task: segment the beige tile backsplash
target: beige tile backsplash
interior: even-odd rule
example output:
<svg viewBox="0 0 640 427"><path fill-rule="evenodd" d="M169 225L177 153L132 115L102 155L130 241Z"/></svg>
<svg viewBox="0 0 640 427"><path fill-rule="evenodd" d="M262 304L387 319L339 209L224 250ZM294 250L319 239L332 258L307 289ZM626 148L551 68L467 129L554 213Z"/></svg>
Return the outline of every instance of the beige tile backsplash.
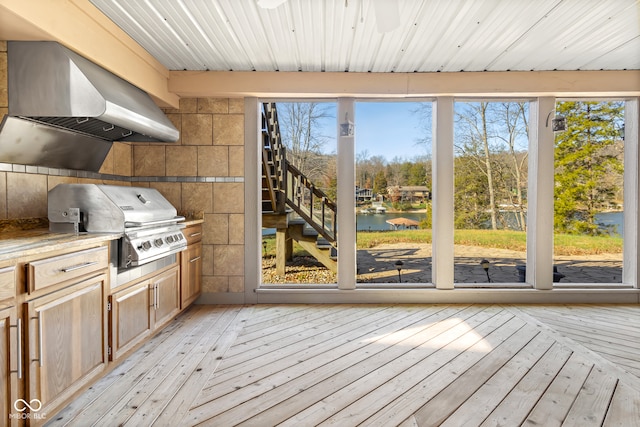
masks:
<svg viewBox="0 0 640 427"><path fill-rule="evenodd" d="M149 186L157 189L181 212L204 215L203 264L203 292L244 292L244 182L218 182L222 179L242 178L244 174L244 99L188 98L180 100L180 109L168 109L164 111L181 133L178 143L149 143L133 144L115 142L99 173L134 179L111 181L22 172L19 166L17 171L0 170L0 219L43 218L47 216L47 191L59 183L76 182L91 182L124 185ZM6 42L0 41L0 120L7 111ZM211 182L184 182L189 177L202 177ZM168 178L158 182L154 178L176 177L175 182Z"/></svg>

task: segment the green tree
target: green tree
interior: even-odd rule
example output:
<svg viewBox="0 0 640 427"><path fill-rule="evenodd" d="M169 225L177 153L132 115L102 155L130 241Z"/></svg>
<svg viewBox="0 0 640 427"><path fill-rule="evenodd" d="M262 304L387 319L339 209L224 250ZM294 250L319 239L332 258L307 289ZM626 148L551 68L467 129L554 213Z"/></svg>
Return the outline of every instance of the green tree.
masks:
<svg viewBox="0 0 640 427"><path fill-rule="evenodd" d="M557 232L594 235L602 233L595 219L596 214L614 203L620 180L610 178L614 176L621 176L623 170L622 147L619 138L618 128L623 119L623 102L569 101L557 103L556 112L567 119L567 130L556 135L555 144L555 209L554 225Z"/></svg>
<svg viewBox="0 0 640 427"><path fill-rule="evenodd" d="M473 229L482 228L484 224L491 220L491 216L487 209L489 199L486 189L486 179L484 175L478 171L477 159L471 156L459 156L454 159L455 179L454 208L455 212L454 225L456 229Z"/></svg>
<svg viewBox="0 0 640 427"><path fill-rule="evenodd" d="M426 175L426 167L425 163L419 162L410 163L407 185L418 186L422 186L426 185L427 178Z"/></svg>
<svg viewBox="0 0 640 427"><path fill-rule="evenodd" d="M486 194L487 202L482 208L488 210L490 214L491 229L497 229L498 206L497 208L495 178L493 169L492 154L495 150L491 146L491 141L495 134L492 129L495 119L492 103L484 102L477 103L467 103L463 111L457 114L457 131L459 135L456 140L456 148L462 155L475 162L477 170L484 175L484 180L486 184L483 189L477 189ZM467 213L461 215L476 217L475 213Z"/></svg>
<svg viewBox="0 0 640 427"><path fill-rule="evenodd" d="M378 171L374 178L373 187L373 192L376 194L386 194L387 184L387 180L384 171L380 170L381 171Z"/></svg>

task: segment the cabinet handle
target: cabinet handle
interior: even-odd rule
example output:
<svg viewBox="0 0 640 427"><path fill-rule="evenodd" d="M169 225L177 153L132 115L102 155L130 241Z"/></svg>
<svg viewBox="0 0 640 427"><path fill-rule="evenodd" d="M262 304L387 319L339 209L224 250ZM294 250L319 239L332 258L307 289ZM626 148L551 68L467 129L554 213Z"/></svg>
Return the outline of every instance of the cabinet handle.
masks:
<svg viewBox="0 0 640 427"><path fill-rule="evenodd" d="M154 309L157 310L158 308L158 285L156 284L154 284Z"/></svg>
<svg viewBox="0 0 640 427"><path fill-rule="evenodd" d="M91 266L98 264L97 260L92 262L88 262L63 268L60 270L65 273L77 270Z"/></svg>
<svg viewBox="0 0 640 427"><path fill-rule="evenodd" d="M189 261L191 263L198 261L200 258L201 260L201 256L198 256L194 258Z"/></svg>
<svg viewBox="0 0 640 427"><path fill-rule="evenodd" d="M17 360L17 371L18 379L22 379L22 349L21 342L22 330L22 326L21 319L18 317L16 326L9 326L12 328L16 328L16 338ZM15 371L10 371L13 372Z"/></svg>
<svg viewBox="0 0 640 427"><path fill-rule="evenodd" d="M18 375L18 379L22 379L23 372L22 361L22 356L23 358L22 351L21 339L22 333L22 321L19 317L17 320L17 342L18 356L17 363Z"/></svg>
<svg viewBox="0 0 640 427"><path fill-rule="evenodd" d="M39 362L39 366L42 367L43 365L43 349L42 342L43 344L42 329L41 312L37 312L37 317L32 317L31 320L37 320L38 322L38 338L37 336L38 344L38 359L32 359L32 361L37 361Z"/></svg>
<svg viewBox="0 0 640 427"><path fill-rule="evenodd" d="M192 233L188 236L190 237L194 237L198 236L202 234L201 232L194 232L196 233Z"/></svg>

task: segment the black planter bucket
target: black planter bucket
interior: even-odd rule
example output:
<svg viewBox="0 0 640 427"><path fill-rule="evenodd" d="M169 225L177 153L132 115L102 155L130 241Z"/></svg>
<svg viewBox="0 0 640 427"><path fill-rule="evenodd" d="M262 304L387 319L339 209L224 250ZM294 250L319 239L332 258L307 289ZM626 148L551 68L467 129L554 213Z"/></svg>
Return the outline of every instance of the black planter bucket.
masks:
<svg viewBox="0 0 640 427"><path fill-rule="evenodd" d="M518 272L519 278L519 282L523 282L522 283L526 282L526 265L516 265L515 269L516 268ZM561 279L565 277L566 276L562 274L557 271L557 267L555 265L553 268L553 282L556 283L560 282Z"/></svg>

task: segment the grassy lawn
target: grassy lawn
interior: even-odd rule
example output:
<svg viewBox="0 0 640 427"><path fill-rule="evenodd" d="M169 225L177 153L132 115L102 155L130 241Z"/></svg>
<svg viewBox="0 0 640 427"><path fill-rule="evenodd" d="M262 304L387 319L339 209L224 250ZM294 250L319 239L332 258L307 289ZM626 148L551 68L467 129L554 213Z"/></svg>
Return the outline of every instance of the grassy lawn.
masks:
<svg viewBox="0 0 640 427"><path fill-rule="evenodd" d="M556 234L554 240L554 255L591 255L605 253L622 253L623 239L617 237ZM489 230L456 230L454 234L454 243L460 245L507 249L526 252L526 233L506 230L493 231ZM372 248L380 244L399 243L431 243L432 239L431 230L399 230L397 231L378 231L366 232L362 231L357 233L357 249L363 249ZM275 236L267 236L262 239L266 244L266 250L263 250L263 255L275 256ZM308 254L294 243L294 256L303 256Z"/></svg>

